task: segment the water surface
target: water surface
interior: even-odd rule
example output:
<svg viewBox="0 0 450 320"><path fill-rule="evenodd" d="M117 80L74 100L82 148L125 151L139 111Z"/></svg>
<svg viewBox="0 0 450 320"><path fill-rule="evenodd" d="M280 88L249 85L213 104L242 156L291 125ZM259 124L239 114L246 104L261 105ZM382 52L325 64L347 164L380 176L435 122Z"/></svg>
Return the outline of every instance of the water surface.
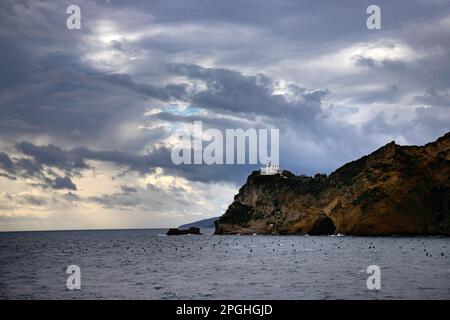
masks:
<svg viewBox="0 0 450 320"><path fill-rule="evenodd" d="M208 234L201 236L163 236L166 230L139 230L69 231L37 232L14 232L0 233L0 298L5 299L408 299L450 299L450 239L434 237L346 237L324 236L215 236ZM66 267L75 264L81 268L81 290L67 290L66 285ZM381 269L381 290L368 290L366 284L367 277L366 268L370 265L378 265Z"/></svg>

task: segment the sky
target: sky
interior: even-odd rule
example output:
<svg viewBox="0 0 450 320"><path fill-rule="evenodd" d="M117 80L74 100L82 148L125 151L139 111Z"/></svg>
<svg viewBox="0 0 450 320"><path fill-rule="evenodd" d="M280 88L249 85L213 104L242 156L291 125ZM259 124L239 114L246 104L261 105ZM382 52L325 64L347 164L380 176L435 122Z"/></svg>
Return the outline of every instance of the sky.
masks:
<svg viewBox="0 0 450 320"><path fill-rule="evenodd" d="M177 227L181 224L223 214L248 175L260 165L175 165L170 157L172 148L178 143L172 134L178 129L189 130L196 119L202 121L205 129L279 129L280 167L296 174L330 173L347 162L369 153L393 140L402 145L422 145L450 131L450 0L356 1L305 1L207 0L53 1L1 0L0 5L0 231ZM366 27L367 7L373 3L381 8L381 30L371 30ZM81 29L68 29L66 8L72 4L78 5L81 13Z"/></svg>

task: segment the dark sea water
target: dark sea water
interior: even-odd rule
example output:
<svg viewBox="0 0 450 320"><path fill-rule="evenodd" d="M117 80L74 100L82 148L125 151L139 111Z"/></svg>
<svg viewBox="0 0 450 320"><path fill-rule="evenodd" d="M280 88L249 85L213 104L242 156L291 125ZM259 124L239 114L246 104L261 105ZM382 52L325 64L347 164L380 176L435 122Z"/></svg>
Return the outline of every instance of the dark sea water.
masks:
<svg viewBox="0 0 450 320"><path fill-rule="evenodd" d="M398 299L450 299L450 238L424 237L254 236L163 236L166 230L113 230L109 231L73 231L0 233L0 299ZM69 265L78 265L81 270L81 290L68 290L66 286L66 270ZM381 269L381 290L368 290L366 284L368 276L366 269L369 265L378 265Z"/></svg>

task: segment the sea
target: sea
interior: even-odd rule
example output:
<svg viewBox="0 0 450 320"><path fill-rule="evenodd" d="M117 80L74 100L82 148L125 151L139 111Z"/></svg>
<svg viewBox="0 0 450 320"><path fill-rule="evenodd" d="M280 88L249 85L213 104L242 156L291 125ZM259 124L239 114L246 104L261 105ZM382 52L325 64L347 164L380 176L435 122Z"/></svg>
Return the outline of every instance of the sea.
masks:
<svg viewBox="0 0 450 320"><path fill-rule="evenodd" d="M241 236L225 236L213 235L211 230L203 230L204 235L165 236L166 229L10 232L0 232L0 299L450 299L450 237L363 237L341 236L269 236L265 235ZM68 278L73 276L70 266L78 266L79 289L69 289Z"/></svg>

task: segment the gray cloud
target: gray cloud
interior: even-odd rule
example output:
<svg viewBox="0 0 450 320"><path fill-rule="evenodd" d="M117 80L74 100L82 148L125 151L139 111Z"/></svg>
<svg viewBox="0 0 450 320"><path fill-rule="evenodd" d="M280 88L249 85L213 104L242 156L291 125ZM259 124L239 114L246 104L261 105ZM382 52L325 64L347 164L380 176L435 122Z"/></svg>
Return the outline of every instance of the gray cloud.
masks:
<svg viewBox="0 0 450 320"><path fill-rule="evenodd" d="M406 67L406 63L400 59L376 59L359 55L354 57L355 63L355 65L368 67L376 69L393 69L399 71L403 71Z"/></svg>
<svg viewBox="0 0 450 320"><path fill-rule="evenodd" d="M62 198L72 203L76 202L81 200L81 198L73 192L70 191L63 195L62 194Z"/></svg>
<svg viewBox="0 0 450 320"><path fill-rule="evenodd" d="M100 204L106 208L112 208L117 207L123 210L127 210L127 208L131 207L135 207L141 204L141 199L129 197L127 193L117 193L113 194L104 194L97 196L89 197L88 200Z"/></svg>
<svg viewBox="0 0 450 320"><path fill-rule="evenodd" d="M124 74L109 74L102 77L107 81L113 84L125 87L134 90L139 93L164 101L168 101L171 99L184 100L187 94L186 89L186 84L171 84L164 87L159 88L151 85L139 83L134 82L130 75Z"/></svg>
<svg viewBox="0 0 450 320"><path fill-rule="evenodd" d="M253 76L246 76L239 72L225 69L215 68L204 68L193 65L172 65L167 68L176 74L183 75L190 79L195 79L202 80L208 88L195 94L192 98L191 104L195 107L198 107L214 111L228 113L252 115L263 115L275 118L281 117L299 120L307 121L319 113L321 102L328 90L318 90L307 92L305 89L295 85L291 85L291 89L295 95L289 100L282 94L274 94L274 84L272 80L266 76L260 74Z"/></svg>
<svg viewBox="0 0 450 320"><path fill-rule="evenodd" d="M417 102L422 103L426 105L436 106L440 106L449 108L450 106L450 96L449 92L437 91L439 90L432 89L428 89L427 92L422 95L416 96L416 98L415 98Z"/></svg>
<svg viewBox="0 0 450 320"><path fill-rule="evenodd" d="M69 171L83 169L89 168L87 164L81 156L76 152L66 152L60 148L56 146L52 145L42 146L37 146L31 143L25 142L21 142L16 145L17 150L18 150L24 154L30 156L40 165L45 165L54 166L65 171Z"/></svg>
<svg viewBox="0 0 450 320"><path fill-rule="evenodd" d="M155 209L160 210L170 210L175 207L178 210L191 207L193 203L186 198L185 193L175 189L173 189L168 192L152 186L146 190L137 190L133 192L127 192L127 191L108 194L103 194L96 196L89 197L85 200L99 204L106 208L118 208L122 210L130 210L133 208L141 208L145 210ZM168 208L168 202L172 205Z"/></svg>
<svg viewBox="0 0 450 320"><path fill-rule="evenodd" d="M138 189L134 187L123 185L121 185L121 190L125 193L134 193L138 191Z"/></svg>
<svg viewBox="0 0 450 320"><path fill-rule="evenodd" d="M45 206L47 203L46 199L42 197L39 197L31 195L24 195L18 199L18 202L22 204L28 204L36 206Z"/></svg>
<svg viewBox="0 0 450 320"><path fill-rule="evenodd" d="M65 171L66 174L75 173L82 169L87 169L88 167L84 160L80 158L76 158L73 154L64 152L63 150L53 145L38 147L29 143L22 142L16 145L17 149L26 155L31 156L31 158L16 158L11 159L6 153L0 152L0 169L5 170L1 174L2 176L15 181L19 178L25 178L32 177L37 178L43 182L39 185L44 188L51 188L57 190L63 189L76 190L76 186L68 175L61 177L56 174L51 168L57 168ZM45 170L44 166L52 167L48 170Z"/></svg>
<svg viewBox="0 0 450 320"><path fill-rule="evenodd" d="M77 188L76 186L68 176L64 176L66 177L56 177L52 182L51 187L54 189L58 190L62 189L77 190Z"/></svg>
<svg viewBox="0 0 450 320"><path fill-rule="evenodd" d="M128 170L140 173L150 173L158 167L165 169L170 173L188 178L189 180L206 182L211 181L223 181L240 182L245 179L247 173L256 168L256 165L227 166L219 165L206 165L202 166L194 165L174 165L171 159L171 150L164 147L159 148L150 153L142 155L112 150L93 150L83 147L66 150L53 145L38 146L30 143L22 142L16 145L18 149L31 158L18 158L12 167L17 170L21 169L31 176L44 176L44 166L54 167L65 171L69 174L73 173L77 174L81 174L81 170L91 168L86 161L93 160L113 163L118 166L124 166ZM56 189L64 188L69 189L76 190L76 187L67 176L62 178L58 177L53 181L47 180L47 184ZM6 153L4 157L6 160Z"/></svg>
<svg viewBox="0 0 450 320"><path fill-rule="evenodd" d="M7 172L14 172L14 165L12 161L6 153L2 152L0 152L0 168L6 171Z"/></svg>

